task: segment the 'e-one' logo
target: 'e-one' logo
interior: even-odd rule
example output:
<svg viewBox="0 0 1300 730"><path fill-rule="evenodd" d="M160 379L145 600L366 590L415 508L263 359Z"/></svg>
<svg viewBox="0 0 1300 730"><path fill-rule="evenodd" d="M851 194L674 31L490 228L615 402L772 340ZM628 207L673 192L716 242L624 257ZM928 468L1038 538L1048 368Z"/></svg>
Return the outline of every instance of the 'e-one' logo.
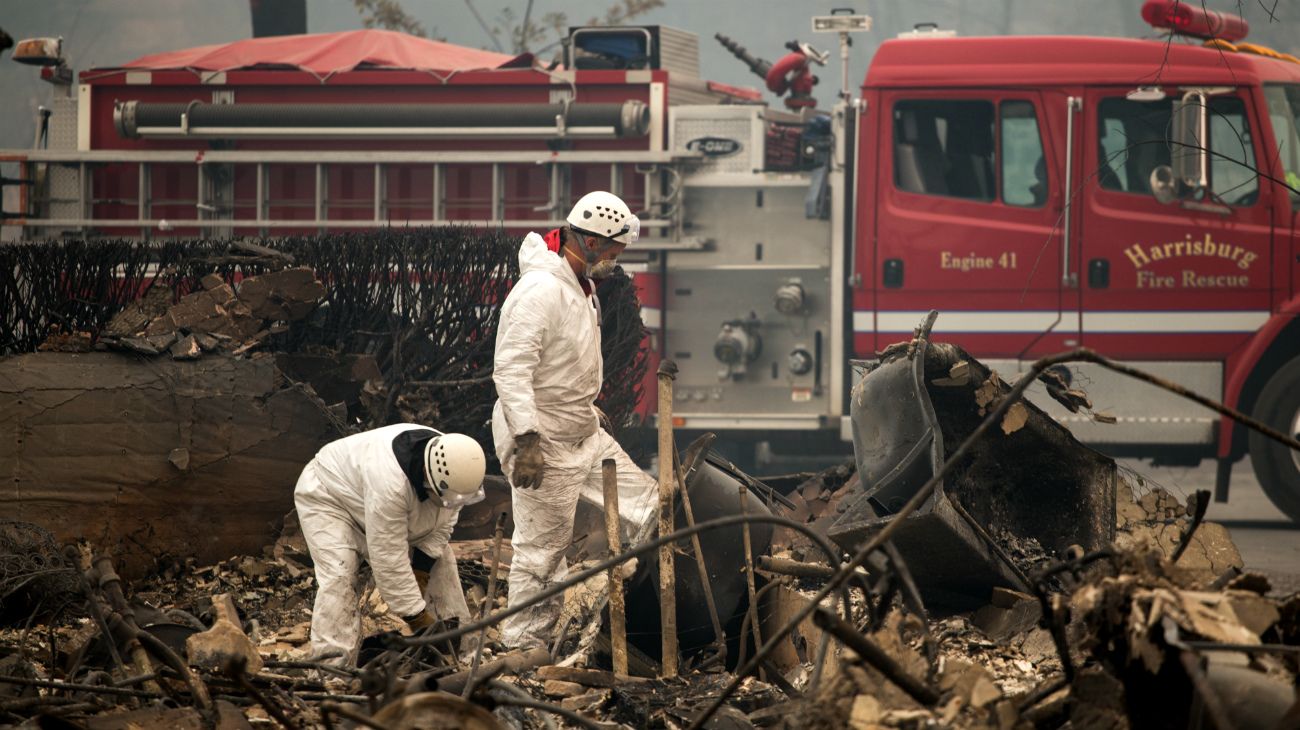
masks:
<svg viewBox="0 0 1300 730"><path fill-rule="evenodd" d="M689 141L686 146L687 151L699 151L707 157L720 157L734 154L742 148L740 142L734 139L715 137L701 137Z"/></svg>

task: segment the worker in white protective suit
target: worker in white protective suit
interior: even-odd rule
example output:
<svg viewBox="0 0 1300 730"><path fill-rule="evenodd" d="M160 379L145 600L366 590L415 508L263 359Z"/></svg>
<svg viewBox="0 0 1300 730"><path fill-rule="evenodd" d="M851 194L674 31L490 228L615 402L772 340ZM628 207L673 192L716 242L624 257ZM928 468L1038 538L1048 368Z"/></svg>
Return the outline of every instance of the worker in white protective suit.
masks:
<svg viewBox="0 0 1300 730"><path fill-rule="evenodd" d="M471 617L458 579L456 559L448 544L461 507L483 500L484 451L474 439L460 434L445 434L418 424L395 424L340 439L323 447L302 471L294 495L298 517L315 569L317 588L311 624L311 654L341 664L354 664L360 641L359 570L361 560L369 562L376 587L391 611L417 630L454 616L464 623Z"/></svg>
<svg viewBox="0 0 1300 730"><path fill-rule="evenodd" d="M612 457L618 466L619 504L625 541L637 539L656 513L657 483L635 465L616 441L600 427L601 416L594 403L603 383L599 305L594 282L613 273L616 257L639 236L639 221L620 198L607 192L591 192L581 198L567 217L567 225L542 236L530 232L519 249L520 277L504 301L495 346L494 379L498 395L492 422L497 455L512 486L514 528L509 583L509 607L519 606L566 577L565 551L571 543L578 499L602 506L602 460ZM501 631L501 642L512 649L549 645L562 608L562 596L556 596L504 620Z"/></svg>

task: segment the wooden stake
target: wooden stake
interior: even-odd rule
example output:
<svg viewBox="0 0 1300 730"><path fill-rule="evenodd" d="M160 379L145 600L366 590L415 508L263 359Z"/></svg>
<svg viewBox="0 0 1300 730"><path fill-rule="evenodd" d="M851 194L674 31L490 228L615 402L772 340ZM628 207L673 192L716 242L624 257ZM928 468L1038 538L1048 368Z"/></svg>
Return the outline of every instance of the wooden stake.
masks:
<svg viewBox="0 0 1300 730"><path fill-rule="evenodd" d="M678 369L672 360L662 360L657 372L658 385L659 533L661 537L673 533L673 489L676 481L673 468L675 448L673 437L672 410L673 384ZM660 609L661 613L662 653L662 673L664 677L677 677L678 647L676 621L675 576L673 549L672 543L667 543L659 548Z"/></svg>
<svg viewBox="0 0 1300 730"><path fill-rule="evenodd" d="M625 678L628 674L624 590L621 565L609 568L609 607L612 661L615 675ZM602 461L605 521L610 557L620 554L622 550L620 535L620 518L616 462L611 458Z"/></svg>

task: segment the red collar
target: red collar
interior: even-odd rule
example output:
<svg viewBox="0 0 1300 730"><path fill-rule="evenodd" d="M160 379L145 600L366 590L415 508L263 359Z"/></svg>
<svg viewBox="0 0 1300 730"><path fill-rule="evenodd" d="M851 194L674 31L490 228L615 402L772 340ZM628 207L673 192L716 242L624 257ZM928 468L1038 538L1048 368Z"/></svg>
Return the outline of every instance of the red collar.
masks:
<svg viewBox="0 0 1300 730"><path fill-rule="evenodd" d="M554 229L546 233L543 238L548 248L551 252L555 253L565 260L565 266L569 265L566 257L561 253L562 235L561 229ZM594 290L591 282L585 277L579 276L578 279L581 287L587 296L591 296Z"/></svg>

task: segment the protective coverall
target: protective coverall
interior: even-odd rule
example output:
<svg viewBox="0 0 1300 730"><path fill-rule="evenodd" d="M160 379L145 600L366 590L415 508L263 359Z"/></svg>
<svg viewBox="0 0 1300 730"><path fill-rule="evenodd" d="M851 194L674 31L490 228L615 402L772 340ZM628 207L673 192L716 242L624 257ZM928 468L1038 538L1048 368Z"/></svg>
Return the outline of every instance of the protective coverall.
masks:
<svg viewBox="0 0 1300 730"><path fill-rule="evenodd" d="M294 497L299 520L314 564L317 584L311 627L312 656L341 653L336 663L354 663L360 639L359 585L358 570L362 558L369 562L378 591L393 613L403 618L420 615L427 607L438 620L455 616L465 623L471 617L458 578L456 559L448 544L460 509L449 509L427 492L422 471L403 466L396 454L421 449L433 430L416 424L396 424L340 439L324 446L304 469L296 485ZM412 566L412 547L433 558L427 589L421 594Z"/></svg>
<svg viewBox="0 0 1300 730"><path fill-rule="evenodd" d="M546 239L531 232L519 248L520 276L503 305L495 346L494 380L499 398L494 407L492 424L496 451L505 475L514 474L514 437L538 431L545 464L540 487L526 490L512 485L514 531L512 539L513 554L509 576L509 606L516 606L565 578L568 568L563 554L572 542L576 506L579 498L599 507L603 504L601 461L613 457L617 466L621 520L625 540L631 540L654 515L657 502L657 483L636 466L614 439L601 429L594 404L603 380L598 300L590 282L581 281L558 251L559 235L553 231ZM564 605L560 595L504 620L501 641L510 648L546 646Z"/></svg>

